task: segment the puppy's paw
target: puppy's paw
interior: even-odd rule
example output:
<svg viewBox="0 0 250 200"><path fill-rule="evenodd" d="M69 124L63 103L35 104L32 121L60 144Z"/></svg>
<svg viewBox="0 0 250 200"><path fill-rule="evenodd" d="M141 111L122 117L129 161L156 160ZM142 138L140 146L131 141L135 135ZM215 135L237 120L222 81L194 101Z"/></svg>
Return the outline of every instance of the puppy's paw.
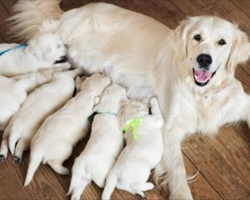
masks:
<svg viewBox="0 0 250 200"><path fill-rule="evenodd" d="M66 176L68 176L70 174L70 170L68 168L64 168L61 172L60 174Z"/></svg>
<svg viewBox="0 0 250 200"><path fill-rule="evenodd" d="M0 155L0 163L2 163L6 161L6 157L4 155Z"/></svg>
<svg viewBox="0 0 250 200"><path fill-rule="evenodd" d="M144 198L145 195L144 194L142 191L138 191L138 193L137 191L135 195L140 198Z"/></svg>
<svg viewBox="0 0 250 200"><path fill-rule="evenodd" d="M21 158L17 156L14 156L14 159L15 163L20 164L21 162Z"/></svg>

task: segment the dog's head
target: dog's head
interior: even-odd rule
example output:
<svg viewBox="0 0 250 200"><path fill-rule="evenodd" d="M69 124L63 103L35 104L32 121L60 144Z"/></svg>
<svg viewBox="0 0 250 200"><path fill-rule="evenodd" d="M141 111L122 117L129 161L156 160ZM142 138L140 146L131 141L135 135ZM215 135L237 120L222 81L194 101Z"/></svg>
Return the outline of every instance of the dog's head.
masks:
<svg viewBox="0 0 250 200"><path fill-rule="evenodd" d="M66 47L58 36L53 34L47 33L43 33L33 40L32 39L29 43L29 48L30 52L38 58L41 62L45 62L53 64L62 61L66 61L67 55L67 51Z"/></svg>
<svg viewBox="0 0 250 200"><path fill-rule="evenodd" d="M199 87L212 85L212 83L217 84L223 76L233 76L235 69L238 64L246 62L250 55L250 44L247 35L238 28L237 25L231 23L221 18L208 16L201 16L197 17L192 17L182 22L179 27L175 31L174 36L175 46L182 64L180 70L182 74L188 77L191 77L194 84Z"/></svg>
<svg viewBox="0 0 250 200"><path fill-rule="evenodd" d="M125 123L129 120L131 120L137 117L141 117L149 114L149 109L146 103L145 103L138 101L133 100L129 100L123 105L122 105L118 113L118 118L121 129Z"/></svg>

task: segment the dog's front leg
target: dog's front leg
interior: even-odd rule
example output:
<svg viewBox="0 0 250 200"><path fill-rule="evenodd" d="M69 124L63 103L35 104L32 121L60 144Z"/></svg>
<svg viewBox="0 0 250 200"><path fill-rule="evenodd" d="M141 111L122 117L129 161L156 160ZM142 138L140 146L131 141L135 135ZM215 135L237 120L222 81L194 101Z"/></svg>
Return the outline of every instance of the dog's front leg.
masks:
<svg viewBox="0 0 250 200"><path fill-rule="evenodd" d="M188 200L193 199L192 196L187 180L185 167L182 155L181 148L181 143L182 135L184 132L182 129L178 128L174 128L170 130L164 130L163 135L164 133L164 151L163 155L162 160L156 170L156 174L157 172L159 176L160 175L164 174L164 178L163 183L167 184L168 183L170 195L169 199L177 200Z"/></svg>

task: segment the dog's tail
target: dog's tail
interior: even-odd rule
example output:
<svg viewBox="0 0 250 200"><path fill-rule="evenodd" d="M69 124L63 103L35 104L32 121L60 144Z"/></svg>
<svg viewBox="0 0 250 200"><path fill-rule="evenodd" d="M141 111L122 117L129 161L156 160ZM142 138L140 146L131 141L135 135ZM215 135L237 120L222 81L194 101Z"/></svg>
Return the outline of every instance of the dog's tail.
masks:
<svg viewBox="0 0 250 200"><path fill-rule="evenodd" d="M73 171L70 185L68 193L65 195L71 195L71 200L73 200L80 199L81 195L85 189L85 188L91 181L91 179L87 178L86 169L85 171L85 166L81 166L81 171L79 175L79 173L75 173L74 166L73 167ZM77 172L80 170L76 170Z"/></svg>
<svg viewBox="0 0 250 200"><path fill-rule="evenodd" d="M60 7L59 5L61 1L61 0L53 0L48 1L44 0L38 0L32 1L28 0L26 1L20 0L14 5L13 10L14 15L8 19L9 23L8 31L8 35L10 39L14 39L20 41L28 41L33 38L37 36L41 30L41 26L42 26L44 20L58 20L63 12Z"/></svg>
<svg viewBox="0 0 250 200"><path fill-rule="evenodd" d="M24 187L28 185L31 181L34 175L34 174L42 161L44 154L45 153L41 150L40 149L33 151L31 149L30 158L30 162L28 168L24 185Z"/></svg>
<svg viewBox="0 0 250 200"><path fill-rule="evenodd" d="M112 170L108 177L106 181L106 184L104 190L102 194L102 200L108 200L110 199L113 192L117 184L117 177L115 173L112 173Z"/></svg>

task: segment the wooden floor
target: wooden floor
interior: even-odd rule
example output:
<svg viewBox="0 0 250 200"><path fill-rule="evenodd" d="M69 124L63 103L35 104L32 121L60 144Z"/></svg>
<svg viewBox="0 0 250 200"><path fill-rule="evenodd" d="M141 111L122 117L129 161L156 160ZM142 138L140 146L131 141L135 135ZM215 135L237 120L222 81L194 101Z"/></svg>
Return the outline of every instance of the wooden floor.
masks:
<svg viewBox="0 0 250 200"><path fill-rule="evenodd" d="M246 124L237 124L231 127L225 127L220 130L219 135L214 138L210 138L196 135L186 140L183 144L183 153L188 174L192 175L199 171L197 178L190 185L194 198L198 200L202 199L206 200L233 199L250 199L250 139L249 130ZM238 22L241 28L250 35L250 0L103 0L109 2L151 16L172 28L176 27L179 21L188 16L201 15L216 15L232 21ZM37 199L42 200L46 199L50 200L69 199L65 194L68 188L70 181L70 177L64 177L56 174L47 166L41 166L35 176L35 180L26 188L22 187L27 169L28 159L28 151L24 157L24 161L19 165L14 163L13 159L9 156L7 162L0 164L0 200L4 200ZM15 0L0 0L0 42L8 42L5 36L4 26L6 18L10 16L12 6ZM236 76L242 81L246 91L250 93L250 62L245 66L241 66L237 69ZM84 193L83 199L90 200L100 199L102 190L92 183ZM64 10L80 6L90 2L96 2L99 0L64 0L62 6ZM160 188L156 188L152 191L146 192L146 199L155 200L167 199L167 194L163 193ZM76 148L73 155L64 165L71 167L74 159L83 149L86 141L82 141ZM117 200L122 199L140 199L125 192L116 190L114 194L113 199Z"/></svg>

